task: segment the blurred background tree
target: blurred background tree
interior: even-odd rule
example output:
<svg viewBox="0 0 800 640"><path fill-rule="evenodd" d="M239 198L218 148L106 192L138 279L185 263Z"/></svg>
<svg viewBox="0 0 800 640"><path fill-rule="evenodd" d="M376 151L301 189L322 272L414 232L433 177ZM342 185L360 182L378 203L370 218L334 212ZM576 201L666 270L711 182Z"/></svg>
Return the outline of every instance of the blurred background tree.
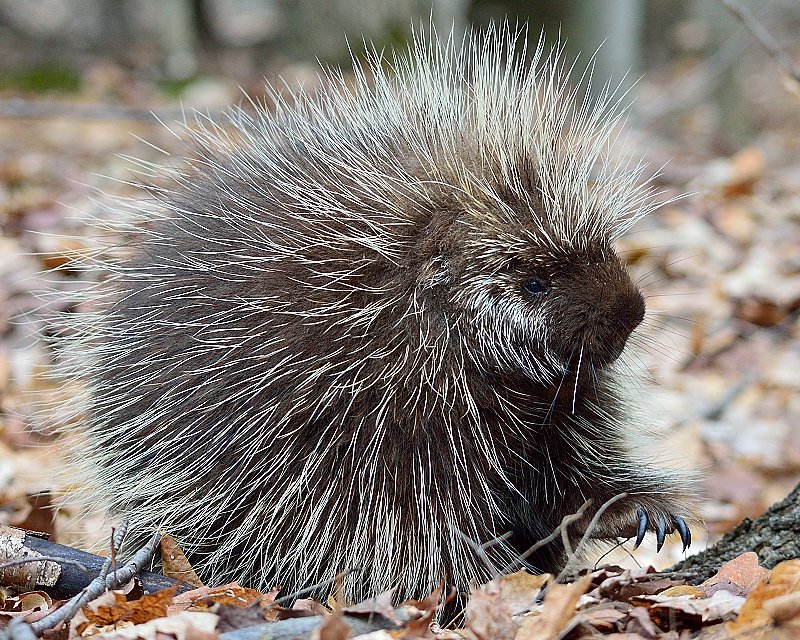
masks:
<svg viewBox="0 0 800 640"><path fill-rule="evenodd" d="M565 42L569 59L579 55L585 61L596 52L595 83L615 78L629 88L644 74L656 81L634 91L642 95L636 111L643 124L663 126L666 136L687 134L698 143L739 146L746 143L758 127L759 109L752 102L752 72L764 66L763 54L742 58L744 49L755 48L751 37L717 0L389 0L103 0L0 0L0 89L14 92L79 91L91 70L110 62L143 81L156 81L168 93L192 105L197 93L192 87L210 77L221 77L256 94L261 76L314 83L316 58L327 64L345 64L351 53L359 54L367 40L379 48L401 45L410 37L412 26L432 22L440 32L485 26L490 20L528 21L530 40L536 40L543 28L553 41L560 36ZM800 26L797 0L745 1L780 42L793 46ZM230 96L215 94L205 104L220 107ZM671 85L659 86L659 75L670 78ZM702 102L701 111L686 112Z"/></svg>

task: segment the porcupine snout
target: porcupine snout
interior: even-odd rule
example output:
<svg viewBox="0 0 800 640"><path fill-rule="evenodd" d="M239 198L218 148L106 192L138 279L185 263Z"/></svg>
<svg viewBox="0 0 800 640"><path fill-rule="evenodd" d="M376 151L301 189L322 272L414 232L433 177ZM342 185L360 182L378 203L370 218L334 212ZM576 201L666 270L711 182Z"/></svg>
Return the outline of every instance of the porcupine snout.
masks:
<svg viewBox="0 0 800 640"><path fill-rule="evenodd" d="M603 366L615 361L622 353L629 337L645 317L645 303L642 294L631 280L626 270L615 258L601 266L594 275L596 282L595 300L585 300L589 306L594 308L596 314L594 331L590 332L592 342L589 346L595 365Z"/></svg>
<svg viewBox="0 0 800 640"><path fill-rule="evenodd" d="M643 320L645 313L645 303L642 295L616 257L595 263L572 265L562 284L563 288L571 292L571 296L564 296L550 309L554 316L559 318L561 330L558 334L556 349L565 359L577 365L580 360L589 363L595 367L602 367L612 363L621 355L630 335Z"/></svg>
<svg viewBox="0 0 800 640"><path fill-rule="evenodd" d="M644 299L641 293L632 283L628 288L614 292L611 307L605 320L607 328L604 334L605 344L601 343L597 345L595 361L599 364L609 364L620 356L631 334L644 319L645 311Z"/></svg>

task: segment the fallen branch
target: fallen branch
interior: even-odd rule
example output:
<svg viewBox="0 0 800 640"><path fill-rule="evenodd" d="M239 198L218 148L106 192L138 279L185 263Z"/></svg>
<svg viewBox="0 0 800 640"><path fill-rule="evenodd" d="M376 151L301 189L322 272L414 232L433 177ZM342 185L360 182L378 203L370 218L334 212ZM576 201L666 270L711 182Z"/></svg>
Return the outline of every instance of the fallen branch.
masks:
<svg viewBox="0 0 800 640"><path fill-rule="evenodd" d="M346 576L353 572L353 569L349 569L338 574L332 578L304 588L283 596L274 600L270 607L280 606L293 601L302 595L312 593L337 581L337 580L341 580Z"/></svg>
<svg viewBox="0 0 800 640"><path fill-rule="evenodd" d="M219 640L296 640L300 638L310 638L315 630L329 619L323 616L308 616L248 627L220 634ZM418 614L416 609L402 606L394 610L395 615L402 625L397 625L382 615L375 613L370 616L343 614L342 620L350 629L349 637L366 634L383 630L394 630L402 628L406 623L417 618Z"/></svg>
<svg viewBox="0 0 800 640"><path fill-rule="evenodd" d="M72 619L82 606L101 595L106 589L111 588L120 583L126 583L141 571L141 567L153 556L161 538L161 534L154 534L145 546L136 553L129 563L121 569L108 573L115 560L115 550L121 543L128 527L125 523L115 531L112 541L112 553L103 562L98 575L91 583L60 608L34 623L28 624L21 618L15 618L9 624L3 636L11 640L33 640L62 623Z"/></svg>
<svg viewBox="0 0 800 640"><path fill-rule="evenodd" d="M30 626L34 634L38 636L61 623L71 619L82 606L101 595L107 589L129 582L132 578L141 572L142 566L149 561L155 552L161 539L161 533L155 533L145 546L141 548L123 568L103 575L111 564L112 556L108 557L108 565L101 568L101 574L96 578L80 593L75 596L63 606ZM118 540L124 536L124 530L121 530L122 535L115 536L114 546L117 546Z"/></svg>
<svg viewBox="0 0 800 640"><path fill-rule="evenodd" d="M93 583L90 583L80 594L76 594L72 599L56 611L37 622L37 628L31 627L36 635L40 635L46 629L51 629L61 622L71 620L85 601L84 596ZM117 548L122 544L127 532L128 522L124 521L112 534L110 553L105 559L94 582L105 584L110 570L115 561Z"/></svg>
<svg viewBox="0 0 800 640"><path fill-rule="evenodd" d="M590 498L581 506L576 513L565 516L559 526L550 534L546 537L538 541L532 546L520 555L520 558L506 565L497 575L507 574L519 567L524 565L524 560L541 548L553 541L557 538L562 536L567 527L574 522L582 517L592 502Z"/></svg>
<svg viewBox="0 0 800 640"><path fill-rule="evenodd" d="M575 549L568 554L568 559L565 565L555 579L555 583L560 583L574 566L574 560L583 550L589 541L592 533L597 526L600 519L605 512L615 503L619 500L628 496L628 493L620 493L607 500L595 513L585 530Z"/></svg>
<svg viewBox="0 0 800 640"><path fill-rule="evenodd" d="M23 537L24 543L14 556L7 558L3 565L13 565L40 561L57 563L61 569L60 574L55 582L37 583L34 588L42 590L55 599L68 599L88 585L94 576L98 575L107 559L102 557L30 535L26 535L23 530L3 527L3 531L11 531ZM175 585L175 580L153 572L146 571L139 574L145 591L151 593ZM179 592L189 589L180 587ZM27 555L33 552L40 555Z"/></svg>

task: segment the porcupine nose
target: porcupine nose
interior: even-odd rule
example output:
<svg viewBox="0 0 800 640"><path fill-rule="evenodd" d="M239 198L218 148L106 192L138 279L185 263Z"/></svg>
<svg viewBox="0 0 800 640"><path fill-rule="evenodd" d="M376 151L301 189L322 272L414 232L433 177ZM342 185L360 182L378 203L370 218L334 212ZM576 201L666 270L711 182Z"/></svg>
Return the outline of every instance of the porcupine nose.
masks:
<svg viewBox="0 0 800 640"><path fill-rule="evenodd" d="M608 336L608 342L603 359L608 363L612 362L620 356L630 335L643 320L645 313L645 304L643 296L636 287L632 286L618 293L613 306L609 325L611 329Z"/></svg>

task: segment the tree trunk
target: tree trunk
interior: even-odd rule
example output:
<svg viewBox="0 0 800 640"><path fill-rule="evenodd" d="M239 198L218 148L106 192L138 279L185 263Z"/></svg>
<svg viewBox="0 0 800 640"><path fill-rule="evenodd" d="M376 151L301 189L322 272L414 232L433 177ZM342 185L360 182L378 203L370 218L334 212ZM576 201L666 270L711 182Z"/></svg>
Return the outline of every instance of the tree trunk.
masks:
<svg viewBox="0 0 800 640"><path fill-rule="evenodd" d="M718 542L704 551L673 566L670 570L690 574L686 581L691 584L697 584L713 576L722 564L747 551L753 551L758 554L760 565L770 569L782 561L800 557L800 483L785 499L773 505L757 520L745 519Z"/></svg>

